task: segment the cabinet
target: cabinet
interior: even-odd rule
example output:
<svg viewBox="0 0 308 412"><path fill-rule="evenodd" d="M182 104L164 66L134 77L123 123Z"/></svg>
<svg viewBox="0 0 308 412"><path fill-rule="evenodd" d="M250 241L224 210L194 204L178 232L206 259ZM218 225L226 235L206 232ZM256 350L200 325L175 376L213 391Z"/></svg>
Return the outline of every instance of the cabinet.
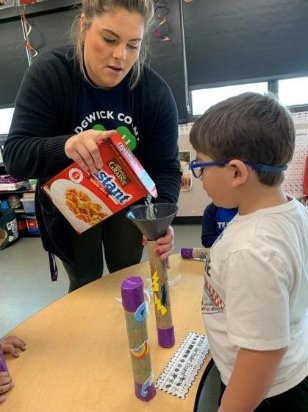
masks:
<svg viewBox="0 0 308 412"><path fill-rule="evenodd" d="M5 203L5 207L9 207L14 210L17 221L18 232L20 237L38 236L39 234L35 215L34 208L28 209L25 210L20 200L25 194L34 194L34 189L19 189L21 190L7 191L0 191L0 201Z"/></svg>

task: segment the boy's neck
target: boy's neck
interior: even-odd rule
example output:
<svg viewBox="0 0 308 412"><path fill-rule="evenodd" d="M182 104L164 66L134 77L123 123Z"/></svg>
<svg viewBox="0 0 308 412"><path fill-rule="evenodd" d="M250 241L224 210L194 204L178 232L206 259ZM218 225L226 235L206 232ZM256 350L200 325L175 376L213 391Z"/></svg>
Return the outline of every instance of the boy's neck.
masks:
<svg viewBox="0 0 308 412"><path fill-rule="evenodd" d="M241 191L239 201L239 215L245 215L254 212L261 209L277 206L288 202L288 198L284 193L281 186L268 186L261 184L257 184Z"/></svg>

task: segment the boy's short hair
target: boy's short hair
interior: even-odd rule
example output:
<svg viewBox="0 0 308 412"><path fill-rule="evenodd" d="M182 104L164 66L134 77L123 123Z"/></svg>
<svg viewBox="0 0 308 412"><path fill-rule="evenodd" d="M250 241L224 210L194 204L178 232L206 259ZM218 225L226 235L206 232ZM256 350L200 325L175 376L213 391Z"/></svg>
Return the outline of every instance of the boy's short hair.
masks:
<svg viewBox="0 0 308 412"><path fill-rule="evenodd" d="M214 160L229 160L236 159L276 166L285 166L291 161L294 151L295 143L295 135L294 124L290 112L278 102L276 98L270 94L263 95L256 93L247 92L220 102L210 108L196 120L190 132L190 142L196 151L205 154ZM266 185L272 186L281 184L284 178L284 173L262 172L256 171L260 182Z"/></svg>

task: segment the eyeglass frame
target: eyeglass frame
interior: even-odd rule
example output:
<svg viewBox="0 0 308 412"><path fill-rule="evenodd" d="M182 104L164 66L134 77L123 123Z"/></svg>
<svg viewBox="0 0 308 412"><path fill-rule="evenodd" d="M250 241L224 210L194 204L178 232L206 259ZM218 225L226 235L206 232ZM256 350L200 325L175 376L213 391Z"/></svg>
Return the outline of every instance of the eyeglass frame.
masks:
<svg viewBox="0 0 308 412"><path fill-rule="evenodd" d="M204 162L197 162L197 159L193 159L189 164L189 168L192 172L195 178L200 178L202 175L205 168L217 166L224 166L230 162L231 160L214 161ZM286 165L282 166L266 165L268 164L249 162L251 161L246 161L242 160L243 163L249 166L253 169L259 172L263 172L280 173L286 170L287 166ZM200 168L200 174L197 174L195 170L193 170L198 168Z"/></svg>

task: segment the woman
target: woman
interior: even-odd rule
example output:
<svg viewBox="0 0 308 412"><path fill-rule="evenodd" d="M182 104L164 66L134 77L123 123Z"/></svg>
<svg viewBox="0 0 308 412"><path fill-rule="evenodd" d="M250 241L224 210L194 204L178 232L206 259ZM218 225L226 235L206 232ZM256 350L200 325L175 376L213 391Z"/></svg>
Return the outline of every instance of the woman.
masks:
<svg viewBox="0 0 308 412"><path fill-rule="evenodd" d="M152 0L83 0L81 14L77 21L74 48L61 48L37 57L26 73L16 99L13 120L4 151L4 161L8 172L14 176L39 179L36 197L36 213L44 248L61 259L70 279L70 291L102 276L103 270L102 243L108 268L112 272L139 262L142 255L142 235L125 216L125 210L111 217L80 235L76 234L73 229L40 189L41 185L73 161L91 172L97 171L101 166L98 144L116 130L123 136L127 144L156 183L158 194L157 202L177 202L181 176L178 158L177 135L177 112L174 99L166 83L155 73L144 65L146 38L154 13ZM173 247L173 229L169 227L166 235L157 241L157 253L166 260Z"/></svg>

